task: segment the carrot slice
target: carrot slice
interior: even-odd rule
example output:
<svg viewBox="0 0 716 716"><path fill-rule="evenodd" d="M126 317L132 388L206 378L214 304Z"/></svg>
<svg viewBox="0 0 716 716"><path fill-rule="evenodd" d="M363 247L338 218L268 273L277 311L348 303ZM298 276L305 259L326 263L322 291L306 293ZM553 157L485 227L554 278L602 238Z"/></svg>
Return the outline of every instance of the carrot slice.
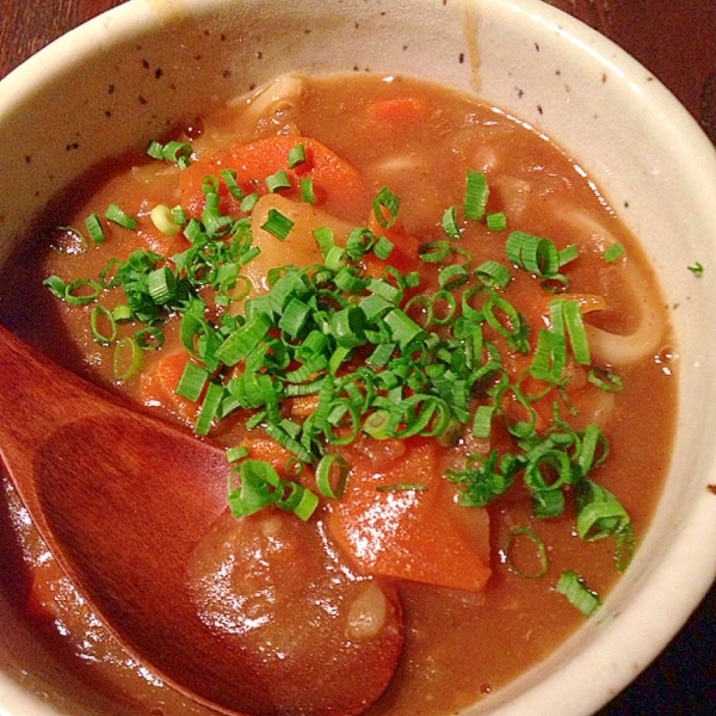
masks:
<svg viewBox="0 0 716 716"><path fill-rule="evenodd" d="M409 123L417 122L425 118L428 102L426 98L411 96L402 96L389 99L376 101L367 105L367 113L369 118L384 125L390 125L394 127L399 127Z"/></svg>
<svg viewBox="0 0 716 716"><path fill-rule="evenodd" d="M203 180L206 175L218 176L223 169L236 171L236 182L244 194L257 193L262 195L268 192L265 182L266 178L282 170L286 171L291 182L291 188L279 190L282 195L297 201L302 200L301 179L312 179L315 203L331 213L344 218L355 218L356 208L363 212L369 201L368 191L359 172L349 163L323 144L312 138L292 135L277 135L221 151L206 159L195 162L181 174L181 189L182 203L193 216L199 216L204 205ZM219 189L221 200L220 209L227 214L237 214L240 203L222 182ZM305 161L289 168L289 153L300 144L305 148Z"/></svg>
<svg viewBox="0 0 716 716"><path fill-rule="evenodd" d="M489 524L485 510L461 507L456 503L454 489L441 475L438 462L438 448L434 441L412 440L400 457L384 466L367 458L366 452L349 457L352 467L345 496L332 503L327 523L329 532L334 540L353 560L358 570L366 574L382 575L450 588L477 591L484 587L491 573L488 563L489 545Z"/></svg>

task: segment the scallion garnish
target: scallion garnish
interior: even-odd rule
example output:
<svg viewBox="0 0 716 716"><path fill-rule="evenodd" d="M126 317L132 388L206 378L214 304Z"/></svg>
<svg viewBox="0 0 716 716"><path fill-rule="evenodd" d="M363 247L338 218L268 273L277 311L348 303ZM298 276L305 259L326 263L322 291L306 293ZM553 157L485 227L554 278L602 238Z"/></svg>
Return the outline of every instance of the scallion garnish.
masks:
<svg viewBox="0 0 716 716"><path fill-rule="evenodd" d="M445 237L420 246L421 271L403 272L388 263L395 248L389 230L398 220L400 198L385 187L373 200L373 214L388 237L362 226L351 231L344 245L328 227L313 232L324 262L304 268L282 266L268 272L268 293L251 297L251 283L241 271L260 251L253 243L250 215L259 195L244 195L230 169L204 179L205 205L200 216L189 219L183 207L156 206L149 216L158 230L169 237L183 232L187 248L171 257L144 250L105 264L98 281L86 278L67 283L55 275L44 280L51 292L69 303L92 304L91 330L98 343L115 343L114 363L116 380L128 380L140 370L143 351L162 347L164 322L169 316L181 315L180 340L190 356L176 390L179 395L198 404L195 431L202 436L235 411L248 411L247 429L260 428L291 454L291 469L281 473L295 478L307 464L315 470L318 494L279 474L271 464L251 459L251 448L229 453L236 467L228 501L235 515L247 515L271 505L309 519L321 497L339 499L351 467L330 447L352 443L361 433L380 440L420 436L448 444L461 434L488 441L497 427L512 438L513 448L468 455L464 465L446 471L464 506L484 507L505 494L519 478L530 496L535 518L559 517L576 494L577 532L585 541L612 537L617 541L620 563L627 563L635 542L629 515L615 496L597 483L593 474L608 454L608 442L595 424L576 431L560 415L572 409L567 397L570 361L584 366L590 382L605 390L620 390L623 380L607 368L593 365L579 302L559 297L550 302L549 326L530 336L528 323L507 297L515 270L528 272L547 290L563 290L568 282L561 270L579 255L574 245L560 249L549 239L513 230L506 239L506 264L490 259L473 268L471 255L456 241L462 237L455 207L445 212L442 224ZM464 211L469 220L486 221L490 231L506 230L506 217L500 212L486 214L489 191L484 173L468 171ZM282 241L290 239L293 220L272 208L261 228ZM152 145L151 155L185 164L192 152L189 144ZM287 399L310 395L317 405L306 418L287 417ZM541 431L535 404L549 394L555 395L554 424ZM240 203L244 218L223 215L220 197L221 182ZM522 376L511 376L502 351L532 356ZM110 312L99 302L104 291L124 290L124 299ZM291 186L287 170L265 178L269 192ZM106 240L99 216L90 217L92 241ZM298 146L288 159L289 170L307 160ZM139 325L134 338L120 337L119 323ZM430 271L438 287L432 294L424 288L422 271ZM313 202L313 183L301 181L302 199ZM130 227L117 205L108 220ZM387 485L383 490L419 490L420 484ZM203 297L206 288L219 309L215 317ZM511 540L527 535L544 559L538 538L516 531ZM374 261L384 262L380 275L366 269ZM241 299L242 313L230 309ZM547 568L540 557L540 574Z"/></svg>
<svg viewBox="0 0 716 716"><path fill-rule="evenodd" d="M236 180L237 174L236 170L227 169L220 171L220 175L232 196L237 200L240 201L245 198L245 194L239 186Z"/></svg>
<svg viewBox="0 0 716 716"><path fill-rule="evenodd" d="M209 371L195 363L189 360L186 364L179 382L175 390L176 394L194 402L199 400L205 388L210 376Z"/></svg>
<svg viewBox="0 0 716 716"><path fill-rule="evenodd" d="M301 197L303 201L312 204L316 204L316 194L313 179L310 177L302 177L300 180L300 185Z"/></svg>
<svg viewBox="0 0 716 716"><path fill-rule="evenodd" d="M345 491L348 477L349 467L345 459L340 455L332 453L324 456L317 465L316 470L316 479L319 491L323 496L334 499L341 498Z"/></svg>
<svg viewBox="0 0 716 716"><path fill-rule="evenodd" d="M90 323L92 336L95 341L101 345L107 346L112 344L117 339L117 326L113 313L103 306L95 305L90 314Z"/></svg>
<svg viewBox="0 0 716 716"><path fill-rule="evenodd" d="M484 217L490 192L486 177L484 173L469 169L467 173L466 186L466 191L464 201L464 206L465 216L469 219L477 221L481 221Z"/></svg>
<svg viewBox="0 0 716 716"><path fill-rule="evenodd" d="M163 344L165 339L163 331L158 326L148 326L141 329L135 334L134 339L139 347L143 350L158 350Z"/></svg>
<svg viewBox="0 0 716 716"><path fill-rule="evenodd" d="M270 209L268 213L267 219L262 226L263 229L282 241L287 239L290 232L294 225L293 221L276 209Z"/></svg>
<svg viewBox="0 0 716 716"><path fill-rule="evenodd" d="M53 295L60 299L64 299L66 294L66 282L60 276L52 275L43 280L43 285L47 287Z"/></svg>
<svg viewBox="0 0 716 716"><path fill-rule="evenodd" d="M625 254L625 249L622 243L616 242L606 249L603 254L604 260L611 263L615 262Z"/></svg>
<svg viewBox="0 0 716 716"><path fill-rule="evenodd" d="M78 278L65 285L64 298L66 302L72 305L83 305L93 303L98 299L102 292L102 288L100 284L92 279L88 278Z"/></svg>
<svg viewBox="0 0 716 716"><path fill-rule="evenodd" d="M586 616L591 616L600 606L601 602L597 593L589 589L586 585L583 579L576 571L568 570L563 573L556 586L556 591L566 597L570 603Z"/></svg>
<svg viewBox="0 0 716 716"><path fill-rule="evenodd" d="M525 527L518 527L510 531L504 550L506 564L511 571L520 577L526 579L540 579L547 574L549 563L546 544L532 529ZM518 560L515 554L517 550L517 543L526 540L534 547L535 554L530 561L535 561L536 565L531 565L531 570L527 572L526 568L518 566ZM521 564L525 560L519 560Z"/></svg>
<svg viewBox="0 0 716 716"><path fill-rule="evenodd" d="M457 212L456 207L452 206L445 211L442 218L442 225L443 229L449 238L456 240L461 238L460 230L457 219Z"/></svg>
<svg viewBox="0 0 716 716"><path fill-rule="evenodd" d="M119 323L124 322L131 320L132 315L131 308L126 304L118 304L112 311L112 315L115 322Z"/></svg>
<svg viewBox="0 0 716 716"><path fill-rule="evenodd" d="M387 229L391 228L395 223L397 219L400 206L400 198L386 187L383 187L378 193L373 201L373 209L376 219L382 228Z"/></svg>
<svg viewBox="0 0 716 716"><path fill-rule="evenodd" d="M503 231L507 229L507 218L505 212L493 212L486 215L486 223L489 230L495 232Z"/></svg>
<svg viewBox="0 0 716 716"><path fill-rule="evenodd" d="M141 369L143 361L142 352L134 339L130 337L126 337L119 339L116 343L113 358L113 371L115 379L119 381L123 381L128 380L138 374Z"/></svg>
<svg viewBox="0 0 716 716"><path fill-rule="evenodd" d="M265 183L267 188L270 193L274 193L282 189L286 189L291 188L292 184L289 175L285 170L279 170L279 171L265 178Z"/></svg>
<svg viewBox="0 0 716 716"><path fill-rule="evenodd" d="M288 163L289 168L295 168L301 164L305 163L307 159L306 149L304 144L301 143L296 145L289 150Z"/></svg>
<svg viewBox="0 0 716 716"><path fill-rule="evenodd" d="M94 213L85 219L85 224L90 237L94 244L100 244L105 242L107 238L99 216L98 214Z"/></svg>
<svg viewBox="0 0 716 716"><path fill-rule="evenodd" d="M154 159L175 163L182 169L187 167L191 163L192 149L191 145L187 143L173 140L163 144L154 140L149 143L147 150L147 154Z"/></svg>
<svg viewBox="0 0 716 716"><path fill-rule="evenodd" d="M128 214L116 203L112 203L107 207L105 214L106 219L128 230L133 230L137 228L139 224L138 220Z"/></svg>

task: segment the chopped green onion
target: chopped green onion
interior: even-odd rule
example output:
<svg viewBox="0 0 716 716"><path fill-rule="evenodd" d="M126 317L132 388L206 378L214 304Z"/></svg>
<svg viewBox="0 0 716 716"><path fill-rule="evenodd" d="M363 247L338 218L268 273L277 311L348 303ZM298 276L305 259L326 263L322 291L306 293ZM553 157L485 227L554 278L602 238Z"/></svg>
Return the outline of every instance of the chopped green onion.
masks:
<svg viewBox="0 0 716 716"><path fill-rule="evenodd" d="M312 177L302 177L300 180L300 189L302 202L303 201L310 204L316 204L316 196L314 182Z"/></svg>
<svg viewBox="0 0 716 716"><path fill-rule="evenodd" d="M615 495L605 488L592 480L586 479L579 484L577 503L578 507L577 522L577 533L582 540L589 541L595 541L616 535L630 525L631 521L629 514Z"/></svg>
<svg viewBox="0 0 716 716"><path fill-rule="evenodd" d="M116 380L123 381L127 380L135 375L140 371L143 360L142 352L134 339L130 337L120 338L116 343L113 358L113 373Z"/></svg>
<svg viewBox="0 0 716 716"><path fill-rule="evenodd" d="M317 465L316 472L317 485L320 492L323 496L333 499L338 499L345 493L349 469L348 464L343 456L332 453L324 456Z"/></svg>
<svg viewBox="0 0 716 716"><path fill-rule="evenodd" d="M479 439L486 439L490 437L492 430L492 422L496 412L496 407L493 405L480 405L475 412L472 431L474 436Z"/></svg>
<svg viewBox="0 0 716 716"><path fill-rule="evenodd" d="M438 325L446 325L452 323L456 315L458 309L457 300L452 290L440 290L433 295L428 301L429 324ZM410 300L406 306L410 305Z"/></svg>
<svg viewBox="0 0 716 716"><path fill-rule="evenodd" d="M90 237L94 244L100 244L105 242L107 238L102 225L101 220L98 214L94 213L85 219L85 224Z"/></svg>
<svg viewBox="0 0 716 716"><path fill-rule="evenodd" d="M88 278L78 278L65 285L65 290L64 299L71 305L83 305L91 303L97 300L102 291L101 285L92 279Z"/></svg>
<svg viewBox="0 0 716 716"><path fill-rule="evenodd" d="M389 257L393 250L394 246L392 242L384 236L380 236L374 244L372 249L375 256L382 261L386 261Z"/></svg>
<svg viewBox="0 0 716 716"><path fill-rule="evenodd" d="M176 163L182 169L186 168L191 163L192 148L190 144L174 140L164 144L154 140L149 143L147 150L147 154L153 158L158 160Z"/></svg>
<svg viewBox="0 0 716 716"><path fill-rule="evenodd" d="M474 270L474 274L482 283L491 288L506 289L512 279L510 271L507 267L494 260L487 260Z"/></svg>
<svg viewBox="0 0 716 716"><path fill-rule="evenodd" d="M503 231L507 229L507 218L505 212L495 212L487 214L486 218L486 222L488 230L495 232Z"/></svg>
<svg viewBox="0 0 716 716"><path fill-rule="evenodd" d="M391 330L392 336L395 341L403 350L409 344L423 335L424 329L414 321L401 309L395 308L385 315L384 320Z"/></svg>
<svg viewBox="0 0 716 716"><path fill-rule="evenodd" d="M151 140L148 145L146 151L147 155L155 159L163 159L163 145L159 142L155 140Z"/></svg>
<svg viewBox="0 0 716 716"><path fill-rule="evenodd" d="M486 208L490 192L485 173L467 169L466 191L464 201L464 209L466 218L477 221L481 221L485 215Z"/></svg>
<svg viewBox="0 0 716 716"><path fill-rule="evenodd" d="M121 323L125 321L132 321L132 310L130 306L125 303L118 303L112 311L112 317L117 323Z"/></svg>
<svg viewBox="0 0 716 716"><path fill-rule="evenodd" d="M704 267L702 263L697 261L693 264L688 266L688 270L694 274L695 276L700 277L704 274Z"/></svg>
<svg viewBox="0 0 716 716"><path fill-rule="evenodd" d="M555 245L551 240L520 231L512 231L508 237L506 247L508 258L518 267L539 277L552 277L556 276L560 267L559 254Z"/></svg>
<svg viewBox="0 0 716 716"><path fill-rule="evenodd" d="M43 280L43 285L47 287L53 295L61 299L65 298L67 291L67 285L65 281L58 276L52 275Z"/></svg>
<svg viewBox="0 0 716 716"><path fill-rule="evenodd" d="M617 242L610 246L604 251L603 256L604 260L611 263L616 261L620 258L625 254L625 247L621 243Z"/></svg>
<svg viewBox="0 0 716 716"><path fill-rule="evenodd" d="M117 326L112 312L102 306L97 305L93 307L90 316L90 323L93 340L101 345L106 346L110 345L117 339Z"/></svg>
<svg viewBox="0 0 716 716"><path fill-rule="evenodd" d="M373 204L373 210L375 217L379 224L383 229L388 229L392 227L397 220L400 203L400 198L384 186L378 193L374 199Z"/></svg>
<svg viewBox="0 0 716 716"><path fill-rule="evenodd" d="M238 465L237 471L240 484L229 491L228 502L234 517L245 517L264 509L276 501L276 490L280 485L281 481L277 472L273 466L264 461L248 459Z"/></svg>
<svg viewBox="0 0 716 716"><path fill-rule="evenodd" d="M449 242L445 241L432 241L421 246L419 250L419 255L422 261L429 263L442 263L452 254L452 248Z"/></svg>
<svg viewBox="0 0 716 716"><path fill-rule="evenodd" d="M559 267L562 268L569 263L575 260L579 257L579 249L577 245L571 244L558 251L558 255Z"/></svg>
<svg viewBox="0 0 716 716"><path fill-rule="evenodd" d="M244 445L239 445L227 449L226 454L227 460L231 463L238 462L247 458L250 452L248 447Z"/></svg>
<svg viewBox="0 0 716 716"><path fill-rule="evenodd" d="M623 573L630 564L634 554L635 548L635 538L633 526L631 524L618 532L616 537L615 565L618 572Z"/></svg>
<svg viewBox="0 0 716 716"><path fill-rule="evenodd" d="M561 576L556 586L556 591L566 597L572 605L576 607L582 614L588 617L592 615L600 606L601 602L597 593L589 589L586 585L582 577L574 570L567 570Z"/></svg>
<svg viewBox="0 0 716 716"><path fill-rule="evenodd" d="M164 335L160 328L153 326L148 326L136 332L134 339L138 346L144 350L155 350L161 347L164 342Z"/></svg>
<svg viewBox="0 0 716 716"><path fill-rule="evenodd" d="M198 401L206 386L210 376L209 371L190 360L186 364L179 382L175 390L176 394L189 400L194 402Z"/></svg>
<svg viewBox="0 0 716 716"><path fill-rule="evenodd" d="M563 379L567 361L567 345L565 337L561 334L543 329L539 331L538 340L530 368L530 372L536 379L558 385Z"/></svg>
<svg viewBox="0 0 716 716"><path fill-rule="evenodd" d="M469 278L469 273L465 266L458 264L452 264L442 268L439 273L438 280L442 289L454 290L468 282Z"/></svg>
<svg viewBox="0 0 716 716"><path fill-rule="evenodd" d="M294 338L298 337L309 317L311 310L310 306L297 297L293 297L285 307L281 316L278 322L278 327L285 333Z"/></svg>
<svg viewBox="0 0 716 716"><path fill-rule="evenodd" d="M199 435L207 435L212 427L213 423L219 412L221 401L224 396L224 386L209 381L206 391L195 427L195 432Z"/></svg>
<svg viewBox="0 0 716 716"><path fill-rule="evenodd" d="M105 213L105 218L110 221L128 230L133 230L137 228L139 223L136 218L129 215L116 203L110 204Z"/></svg>
<svg viewBox="0 0 716 716"><path fill-rule="evenodd" d="M590 365L591 358L588 339L580 307L578 301L559 298L553 300L550 305L550 313L553 326L557 332L569 338L573 356L580 365Z"/></svg>
<svg viewBox="0 0 716 716"><path fill-rule="evenodd" d="M534 531L526 527L521 527L513 529L509 534L504 550L506 563L509 569L518 576L525 579L539 579L543 577L547 574L549 563L546 544ZM515 543L522 538L525 538L533 544L536 550L536 565L533 570L529 571L517 566L516 551Z"/></svg>
<svg viewBox="0 0 716 716"><path fill-rule="evenodd" d="M282 241L286 240L295 222L276 209L270 209L266 221L261 228L265 230L277 238Z"/></svg>
<svg viewBox="0 0 716 716"><path fill-rule="evenodd" d="M228 169L219 171L221 177L235 200L242 201L245 197L244 193L236 181L237 173L235 170Z"/></svg>
<svg viewBox="0 0 716 716"><path fill-rule="evenodd" d="M605 368L593 367L588 373L588 378L589 382L607 392L618 392L623 390L625 383L623 378L609 369Z"/></svg>
<svg viewBox="0 0 716 716"><path fill-rule="evenodd" d="M318 496L298 483L292 482L288 483L289 497L276 503L278 507L292 512L303 521L308 521L318 507L319 501Z"/></svg>
<svg viewBox="0 0 716 716"><path fill-rule="evenodd" d="M176 289L176 278L174 274L168 266L164 266L154 270L147 275L147 286L148 292L152 299L157 304L163 304L168 303L175 293Z"/></svg>
<svg viewBox="0 0 716 716"><path fill-rule="evenodd" d="M461 235L457 220L457 214L456 207L452 206L445 211L442 218L442 227L448 237L455 240L460 239Z"/></svg>
<svg viewBox="0 0 716 716"><path fill-rule="evenodd" d="M254 192L253 193L247 194L241 202L240 207L241 211L247 214L251 213L256 205L260 197L258 193Z"/></svg>
<svg viewBox="0 0 716 716"><path fill-rule="evenodd" d="M296 145L289 150L288 163L289 168L295 168L301 164L306 162L307 158L305 145L301 143Z"/></svg>
<svg viewBox="0 0 716 716"><path fill-rule="evenodd" d="M265 178L265 183L269 193L274 193L283 189L291 188L292 184L290 178L285 170L279 170L279 171Z"/></svg>

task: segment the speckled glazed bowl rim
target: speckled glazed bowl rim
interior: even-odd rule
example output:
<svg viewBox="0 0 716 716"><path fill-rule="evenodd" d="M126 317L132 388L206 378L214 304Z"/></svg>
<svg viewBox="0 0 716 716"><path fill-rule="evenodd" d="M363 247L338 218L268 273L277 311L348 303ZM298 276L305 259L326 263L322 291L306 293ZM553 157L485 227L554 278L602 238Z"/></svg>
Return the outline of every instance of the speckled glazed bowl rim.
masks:
<svg viewBox="0 0 716 716"><path fill-rule="evenodd" d="M672 314L680 352L680 404L673 467L660 508L632 566L598 614L551 657L465 714L577 716L595 711L637 675L671 639L709 587L716 573L716 497L707 489L716 479L716 363L716 329L709 312L716 303L716 284L690 275L685 266L699 259L708 268L716 266L716 221L712 211L716 188L716 157L712 146L689 115L652 75L604 37L539 0L347 0L333 5L316 0L131 0L55 42L0 82L0 186L0 261L7 246L61 186L97 159L120 153L203 102L225 99L284 70L329 71L361 69L421 75L478 94L554 137L569 152L573 151L630 227L643 238L660 276ZM57 708L27 690L20 677L0 674L0 715L57 715ZM213 81L198 82L211 55ZM0 661L10 675L12 659L3 656ZM43 145L43 155L34 155L34 141ZM324 30L331 41L320 42Z"/></svg>

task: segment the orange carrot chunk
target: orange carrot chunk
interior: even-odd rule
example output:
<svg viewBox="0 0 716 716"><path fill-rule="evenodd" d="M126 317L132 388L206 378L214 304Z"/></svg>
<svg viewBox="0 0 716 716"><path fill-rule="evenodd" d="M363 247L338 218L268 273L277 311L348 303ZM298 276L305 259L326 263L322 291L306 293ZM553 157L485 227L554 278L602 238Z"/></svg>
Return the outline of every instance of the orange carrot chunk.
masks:
<svg viewBox="0 0 716 716"><path fill-rule="evenodd" d="M428 103L427 98L411 96L402 96L370 103L367 107L367 113L369 118L382 124L397 127L424 119L427 113Z"/></svg>
<svg viewBox="0 0 716 716"><path fill-rule="evenodd" d="M450 588L477 591L484 587L491 573L489 565L489 525L485 510L461 507L456 503L454 489L441 475L438 463L438 449L434 441L414 441L400 459L381 467L365 459L351 458L352 467L346 492L342 498L332 503L328 521L329 533L338 545L349 555L360 572L409 580Z"/></svg>
<svg viewBox="0 0 716 716"><path fill-rule="evenodd" d="M311 180L316 204L339 217L350 218L356 206L367 206L370 198L368 191L358 171L349 163L323 144L312 138L292 135L277 135L221 151L206 159L195 162L181 174L181 187L182 203L193 216L199 216L204 205L204 195L202 188L205 176L210 175L219 177L222 170L236 171L236 183L245 195L255 193L262 195L269 192L265 179L285 170L290 182L290 187L277 189L279 193L298 202L305 198L301 185L302 179ZM233 215L238 212L240 201L232 195L227 186L222 182L219 188L221 200L220 208L224 213ZM305 159L290 167L289 154L300 146L304 147Z"/></svg>

